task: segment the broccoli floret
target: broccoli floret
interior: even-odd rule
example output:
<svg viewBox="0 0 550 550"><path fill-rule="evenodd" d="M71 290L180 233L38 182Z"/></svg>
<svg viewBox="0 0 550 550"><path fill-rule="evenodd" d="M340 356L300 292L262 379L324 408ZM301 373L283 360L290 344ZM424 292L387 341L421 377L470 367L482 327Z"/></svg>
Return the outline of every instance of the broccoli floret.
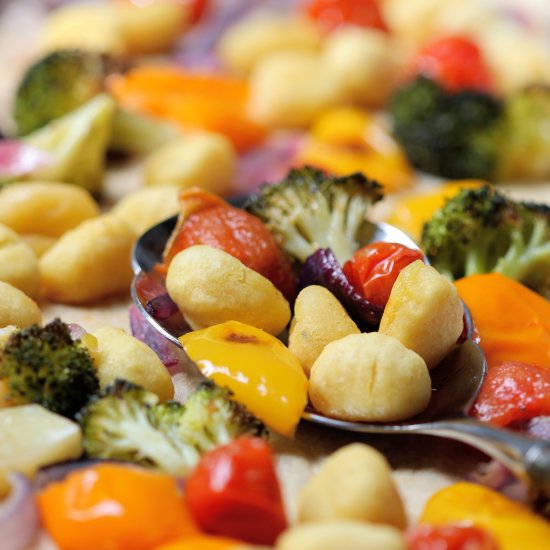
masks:
<svg viewBox="0 0 550 550"><path fill-rule="evenodd" d="M92 98L105 93L105 83L107 76L117 68L115 63L106 56L96 52L74 49L54 51L36 61L25 73L16 91L14 102L13 116L19 135L26 135L39 129L53 121L68 114L89 102ZM145 154L181 135L181 130L175 126L148 116L116 108L112 122L112 128L107 138L106 147L111 151L129 154Z"/></svg>
<svg viewBox="0 0 550 550"><path fill-rule="evenodd" d="M240 435L261 436L265 434L265 426L242 405L233 399L230 390L219 386L210 381L205 381L200 383L197 389L188 399L185 404L186 409L177 429L177 433L195 446L202 453L206 452L219 445L227 444Z"/></svg>
<svg viewBox="0 0 550 550"><path fill-rule="evenodd" d="M394 134L404 149L411 163L422 171L448 178L490 178L496 166L501 143L503 108L501 102L484 92L469 90L453 93L445 91L440 85L423 75L399 88L391 99L389 108Z"/></svg>
<svg viewBox="0 0 550 550"><path fill-rule="evenodd" d="M521 181L543 179L550 177L550 86L533 85L514 94L506 101L504 113L504 137L495 176L499 180L510 180Z"/></svg>
<svg viewBox="0 0 550 550"><path fill-rule="evenodd" d="M25 175L26 180L58 181L76 184L92 192L99 192L103 179L107 145L110 138L115 110L115 101L107 94L100 94L70 113L49 123L40 129L24 137L22 141L51 155L51 162L38 167L32 172Z"/></svg>
<svg viewBox="0 0 550 550"><path fill-rule="evenodd" d="M480 273L499 272L530 287L546 297L550 297L550 206L533 203L516 201L487 185L473 189L464 189L445 203L424 226L422 235L421 244L431 264L443 274L452 279Z"/></svg>
<svg viewBox="0 0 550 550"><path fill-rule="evenodd" d="M302 168L290 170L285 179L278 183L262 185L260 193L245 203L245 208L262 219L278 241L284 250L300 262L304 261L319 248L330 248L340 263L349 259L361 246L363 234L369 225L366 215L370 206L380 200L383 196L381 185L360 173L356 173L341 177L334 177L314 168L306 166Z"/></svg>
<svg viewBox="0 0 550 550"><path fill-rule="evenodd" d="M19 404L30 403L37 403L54 412L72 418L99 388L98 378L88 349L79 340L73 341L68 326L58 318L43 327L36 325L12 332L0 351L0 379L4 380L9 392L9 398Z"/></svg>
<svg viewBox="0 0 550 550"><path fill-rule="evenodd" d="M122 380L118 380L100 396L94 397L78 415L83 430L85 451L89 457L129 461L159 468L174 475L185 475L199 462L201 455L217 445L224 444L241 435L262 435L266 432L263 424L231 398L231 392L210 382L201 383L184 405L176 402L159 403L156 395L138 386Z"/></svg>
<svg viewBox="0 0 550 550"><path fill-rule="evenodd" d="M53 120L63 116L86 103L102 91L109 64L107 57L95 52L72 49L53 51L39 59L27 69L15 93L13 115L19 135L26 135L44 126Z"/></svg>

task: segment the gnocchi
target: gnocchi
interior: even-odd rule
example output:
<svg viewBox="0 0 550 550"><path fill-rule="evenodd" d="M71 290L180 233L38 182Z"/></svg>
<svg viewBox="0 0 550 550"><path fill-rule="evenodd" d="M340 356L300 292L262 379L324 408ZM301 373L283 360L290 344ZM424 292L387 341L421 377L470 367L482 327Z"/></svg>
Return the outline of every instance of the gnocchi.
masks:
<svg viewBox="0 0 550 550"><path fill-rule="evenodd" d="M20 234L27 234L44 235L57 238L69 230L74 228L84 221L98 216L100 212L99 206L88 192L79 186L64 183L46 182L22 182L3 187L0 192L0 222Z"/></svg>
<svg viewBox="0 0 550 550"><path fill-rule="evenodd" d="M97 341L97 347L90 350L97 372L101 388L104 388L119 378L127 380L141 386L157 395L162 402L174 398L174 386L170 374L155 352L143 342L128 334L124 330L114 327L104 327L92 332Z"/></svg>
<svg viewBox="0 0 550 550"><path fill-rule="evenodd" d="M230 190L233 180L236 167L236 153L232 144L226 137L219 134L202 132L173 140L153 151L146 160L144 168L145 184L149 186L166 185L173 185L180 188L186 188L197 186L215 193L223 195Z"/></svg>
<svg viewBox="0 0 550 550"><path fill-rule="evenodd" d="M42 320L42 313L37 303L20 290L8 283L0 281L0 328L14 325L20 328L25 328L34 324L40 324Z"/></svg>
<svg viewBox="0 0 550 550"><path fill-rule="evenodd" d="M274 335L279 334L286 326L290 320L290 306L279 290L266 278L249 268L225 251L204 245L196 245L185 249L177 254L170 263L166 280L166 288L188 323L195 330L233 320L259 328Z"/></svg>
<svg viewBox="0 0 550 550"><path fill-rule="evenodd" d="M420 355L407 348L396 338L377 332L352 334L328 344L314 363L310 375L309 397L314 407L322 413L335 418L354 421L387 422L402 420L413 416L426 408L431 398L431 381L426 364Z"/></svg>
<svg viewBox="0 0 550 550"><path fill-rule="evenodd" d="M30 297L35 297L38 292L40 281L40 275L39 271L38 260L32 249L13 231L8 227L0 224L0 280L9 283L22 291Z"/></svg>
<svg viewBox="0 0 550 550"><path fill-rule="evenodd" d="M318 50L321 42L321 33L317 25L304 19L279 17L272 14L254 15L243 19L230 27L221 38L218 48L218 52L223 62L232 70L239 73L249 73L264 57L275 52L284 51L307 51L314 52Z"/></svg>
<svg viewBox="0 0 550 550"><path fill-rule="evenodd" d="M294 305L294 317L291 324L289 334L289 349L299 359L306 374L308 375L314 362L328 343L351 334L356 334L360 331L340 303L328 289L317 285L305 287L299 294Z"/></svg>
<svg viewBox="0 0 550 550"><path fill-rule="evenodd" d="M401 270L394 284L380 323L380 332L398 339L402 344L422 357L429 369L434 368L455 346L463 330L464 307L455 286L432 267L427 265L418 259Z"/></svg>
<svg viewBox="0 0 550 550"><path fill-rule="evenodd" d="M179 210L178 195L179 191L177 187L173 186L163 186L165 187L146 188L140 189L127 195L118 202L113 208L111 213L122 218L127 224L133 228L134 232L138 235L142 234L148 229L161 221L177 214Z"/></svg>
<svg viewBox="0 0 550 550"><path fill-rule="evenodd" d="M65 303L83 304L128 290L132 277L132 272L130 259L132 247L135 239L135 233L123 220L113 214L105 214L96 218L88 220L72 230L67 232L40 258L39 263L42 279L42 291L49 300Z"/></svg>
<svg viewBox="0 0 550 550"><path fill-rule="evenodd" d="M269 126L280 127L305 127L312 123L321 112L337 104L344 99L345 93L339 78L329 72L328 68L316 54L305 52L279 52L266 57L258 64L251 77L251 94L249 108L251 115L260 122Z"/></svg>
<svg viewBox="0 0 550 550"><path fill-rule="evenodd" d="M358 442L343 447L329 456L323 463L320 469L301 491L298 497L298 522L322 522L334 520L357 520L389 525L402 530L407 524L403 503L393 480L390 466L383 455L372 447Z"/></svg>

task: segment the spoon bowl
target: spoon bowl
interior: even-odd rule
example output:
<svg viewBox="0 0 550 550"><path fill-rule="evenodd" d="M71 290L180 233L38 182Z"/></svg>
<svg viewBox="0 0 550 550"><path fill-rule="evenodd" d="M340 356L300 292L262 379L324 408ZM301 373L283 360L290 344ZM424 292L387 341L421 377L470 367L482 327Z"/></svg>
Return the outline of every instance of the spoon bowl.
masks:
<svg viewBox="0 0 550 550"><path fill-rule="evenodd" d="M443 362L430 372L432 380L432 395L429 405L423 412L408 420L394 423L375 423L346 421L328 417L308 406L303 415L303 419L328 427L362 433L396 434L401 433L419 433L459 440L475 447L501 462L531 487L533 496L543 493L550 496L550 442L530 438L509 430L493 428L468 416L468 412L476 399L487 371L487 365L483 352L471 338L473 325L469 312L465 311L467 339L455 348ZM183 348L177 338L190 329L177 309L168 311L169 315L155 316L151 313L151 301L158 297L167 297L162 278L155 274L154 266L162 261L162 254L166 243L176 225L177 217L173 217L151 228L138 239L133 252L132 263L135 276L131 288L133 301L149 324L177 347ZM368 242L397 242L418 250L416 243L396 227L383 223L370 223ZM157 293L151 291L143 292L142 287L157 289Z"/></svg>

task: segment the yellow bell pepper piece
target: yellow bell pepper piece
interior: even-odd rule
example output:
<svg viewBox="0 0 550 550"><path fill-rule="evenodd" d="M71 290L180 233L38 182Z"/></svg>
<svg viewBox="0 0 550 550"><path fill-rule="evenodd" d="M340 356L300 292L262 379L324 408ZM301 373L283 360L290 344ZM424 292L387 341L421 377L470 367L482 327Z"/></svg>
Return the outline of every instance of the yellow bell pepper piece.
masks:
<svg viewBox="0 0 550 550"><path fill-rule="evenodd" d="M388 192L410 188L414 182L414 172L400 147L383 123L370 112L350 107L342 107L327 111L316 120L311 129L309 137L299 155L299 161L305 164L313 165L338 175L343 175L359 171L383 184Z"/></svg>
<svg viewBox="0 0 550 550"><path fill-rule="evenodd" d="M484 529L490 533L499 544L500 550L526 550L550 548L550 523L534 513L528 507L507 498L498 492L474 483L461 482L452 485L437 492L428 500L420 519L420 523L436 525L467 522Z"/></svg>
<svg viewBox="0 0 550 550"><path fill-rule="evenodd" d="M292 437L307 403L308 381L298 360L281 341L260 329L235 321L228 321L208 328L188 333L179 338L187 354L198 366L203 374L218 384L229 388L234 392L234 397L244 405L270 428L284 436Z"/></svg>
<svg viewBox="0 0 550 550"><path fill-rule="evenodd" d="M461 180L441 185L434 190L420 193L402 198L396 201L386 217L386 221L408 233L416 242L420 241L423 226L433 215L436 211L442 207L447 199L452 197L458 193L462 188L475 188L487 183L481 180Z"/></svg>

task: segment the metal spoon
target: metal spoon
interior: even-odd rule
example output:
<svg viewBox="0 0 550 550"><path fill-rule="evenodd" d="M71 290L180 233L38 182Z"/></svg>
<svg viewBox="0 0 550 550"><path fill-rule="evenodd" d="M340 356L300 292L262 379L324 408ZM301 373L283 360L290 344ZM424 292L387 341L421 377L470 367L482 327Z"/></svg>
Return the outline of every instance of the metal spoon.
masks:
<svg viewBox="0 0 550 550"><path fill-rule="evenodd" d="M345 421L327 417L308 407L302 418L322 425L353 432L390 434L401 433L418 433L455 439L471 445L500 461L532 489L532 493L550 496L550 442L531 438L508 430L493 428L467 415L480 389L487 370L487 366L483 351L470 338L454 350L439 366L431 371L433 394L428 408L417 416L404 422L383 424ZM178 339L182 332L184 324L183 318L178 313L165 320L156 319L148 312L147 302L138 290L140 278L149 275L156 263L161 262L163 249L175 225L177 217L173 217L155 226L142 235L135 245L132 261L135 275L132 285L132 296L136 305L149 323L161 334L178 347L182 347ZM419 248L410 238L394 226L382 222L371 225L369 241L399 242L410 247ZM468 337L471 336L472 322L467 312Z"/></svg>

